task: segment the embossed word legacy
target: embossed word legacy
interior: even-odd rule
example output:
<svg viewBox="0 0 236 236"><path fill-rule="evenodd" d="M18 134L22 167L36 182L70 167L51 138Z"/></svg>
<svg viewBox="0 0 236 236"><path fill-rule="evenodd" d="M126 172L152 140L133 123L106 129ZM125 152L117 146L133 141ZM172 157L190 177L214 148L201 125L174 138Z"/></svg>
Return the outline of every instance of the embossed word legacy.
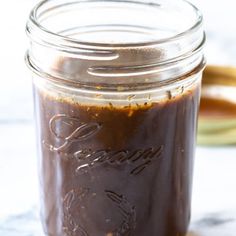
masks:
<svg viewBox="0 0 236 236"><path fill-rule="evenodd" d="M72 118L62 114L60 114L52 117L49 123L49 128L51 132L55 138L59 139L61 144L57 146L52 144L48 144L47 142L43 140L43 145L52 152L60 154L61 157L70 160L78 160L78 166L76 169L76 173L79 174L87 173L91 169L97 166L101 165L105 163L112 165L117 165L128 164L133 166L130 172L131 175L136 175L140 173L156 159L160 158L163 152L164 146L153 147L141 149L131 150L120 150L116 151L108 149L104 150L93 150L89 149L77 150L72 153L67 151L72 143L77 142L88 140L96 135L102 128L102 124L92 122L87 124L82 122L77 118ZM62 130L70 130L70 132L59 132L60 129ZM58 130L57 127L61 127ZM69 126L66 128L62 127Z"/></svg>

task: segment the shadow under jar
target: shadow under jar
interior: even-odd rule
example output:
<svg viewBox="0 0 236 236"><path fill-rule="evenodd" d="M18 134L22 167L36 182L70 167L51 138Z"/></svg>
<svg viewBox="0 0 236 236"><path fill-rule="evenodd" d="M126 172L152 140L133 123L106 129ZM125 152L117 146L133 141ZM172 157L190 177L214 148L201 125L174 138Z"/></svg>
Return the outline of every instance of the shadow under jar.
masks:
<svg viewBox="0 0 236 236"><path fill-rule="evenodd" d="M31 40L30 48L26 56L27 63L33 73L34 92L38 142L41 197L41 214L45 234L51 236L181 236L186 234L190 218L191 189L196 128L202 70L205 64L202 49L205 39L202 27L202 16L194 6L184 1L112 1L53 0L40 3L32 10L27 26L27 33Z"/></svg>

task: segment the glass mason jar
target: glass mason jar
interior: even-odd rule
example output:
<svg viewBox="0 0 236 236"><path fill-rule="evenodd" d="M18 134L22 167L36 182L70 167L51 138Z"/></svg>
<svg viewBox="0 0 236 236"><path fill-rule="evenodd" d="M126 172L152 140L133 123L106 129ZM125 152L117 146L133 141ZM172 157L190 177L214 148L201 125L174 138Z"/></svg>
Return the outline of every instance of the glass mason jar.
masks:
<svg viewBox="0 0 236 236"><path fill-rule="evenodd" d="M27 63L33 73L34 95L39 147L39 166L42 208L41 213L45 234L52 236L179 236L185 235L189 223L194 150L201 77L205 63L202 50L205 38L202 26L202 17L197 8L185 1L153 0L149 1L137 0L50 0L39 3L32 11L27 26L27 33L31 41L26 57Z"/></svg>

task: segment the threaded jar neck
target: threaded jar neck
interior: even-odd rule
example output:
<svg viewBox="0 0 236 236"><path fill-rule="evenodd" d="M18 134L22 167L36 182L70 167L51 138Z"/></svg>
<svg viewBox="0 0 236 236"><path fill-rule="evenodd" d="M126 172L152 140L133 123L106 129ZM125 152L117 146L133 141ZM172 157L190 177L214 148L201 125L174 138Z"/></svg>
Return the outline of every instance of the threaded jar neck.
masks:
<svg viewBox="0 0 236 236"><path fill-rule="evenodd" d="M158 86L185 78L194 71L203 69L204 59L202 50L205 40L205 36L202 26L202 15L196 7L184 0L176 1L157 0L147 1L138 0L134 1L95 0L91 1L75 0L47 0L40 3L32 10L27 25L26 31L32 43L26 58L28 63L33 71L43 77L60 83L93 89L99 86L106 90L116 90L118 85L125 90L132 88L140 89L149 87Z"/></svg>

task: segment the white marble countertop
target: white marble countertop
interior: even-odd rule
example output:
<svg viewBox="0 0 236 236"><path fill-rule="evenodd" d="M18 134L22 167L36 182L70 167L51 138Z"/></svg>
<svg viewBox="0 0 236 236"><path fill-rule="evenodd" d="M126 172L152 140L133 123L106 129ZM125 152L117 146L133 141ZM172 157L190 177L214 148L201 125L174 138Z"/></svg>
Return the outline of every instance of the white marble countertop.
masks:
<svg viewBox="0 0 236 236"><path fill-rule="evenodd" d="M35 138L33 125L31 85L30 76L23 60L28 41L24 33L25 23L30 9L38 0L9 0L1 2L0 15L1 29L3 33L0 39L0 49L3 66L1 68L0 105L0 220L0 236L42 236L38 215L38 199L37 162L35 148ZM222 147L216 148L204 147L197 147L193 192L193 200L192 221L189 235L194 236L236 236L236 147ZM224 4L211 0L193 0L204 12L208 39L206 52L209 63L236 64L236 24L232 23L235 16L236 0L225 0Z"/></svg>

